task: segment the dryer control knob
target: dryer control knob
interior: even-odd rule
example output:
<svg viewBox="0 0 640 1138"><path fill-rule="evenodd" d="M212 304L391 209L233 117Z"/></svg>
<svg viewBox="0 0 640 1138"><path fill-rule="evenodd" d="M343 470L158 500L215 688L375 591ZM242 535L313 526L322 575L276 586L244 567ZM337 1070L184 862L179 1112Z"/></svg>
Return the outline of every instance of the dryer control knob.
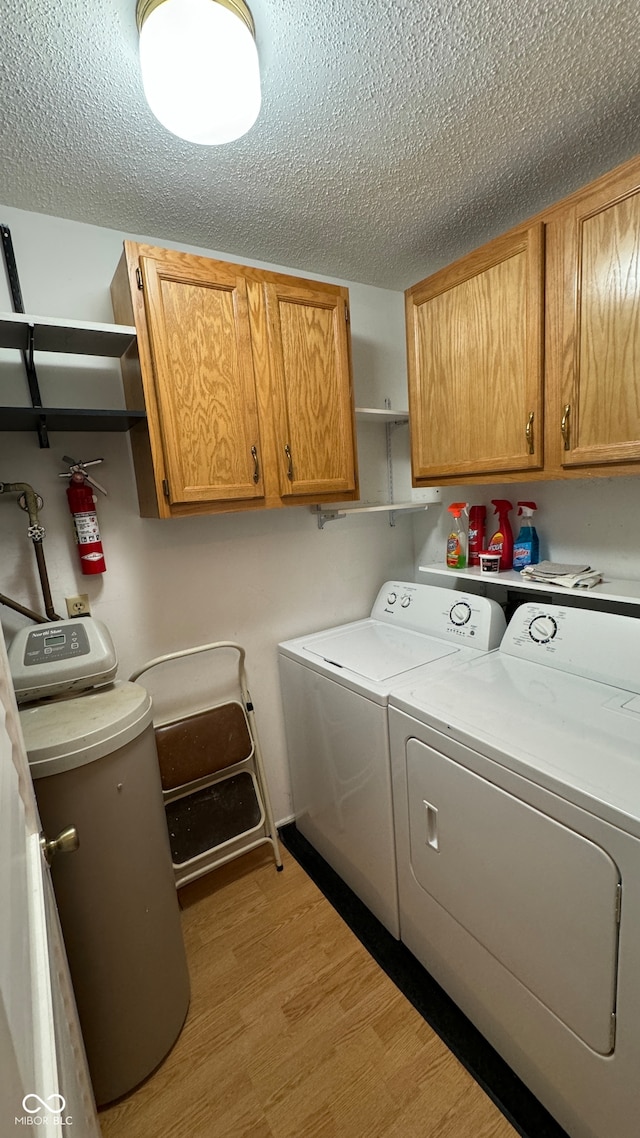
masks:
<svg viewBox="0 0 640 1138"><path fill-rule="evenodd" d="M471 616L471 606L466 602L456 602L452 607L450 611L450 619L452 623L458 626L462 626L468 622Z"/></svg>
<svg viewBox="0 0 640 1138"><path fill-rule="evenodd" d="M557 625L555 620L552 616L542 614L534 617L531 621L528 628L529 636L534 642L543 644L548 642L554 638L557 632Z"/></svg>
<svg viewBox="0 0 640 1138"><path fill-rule="evenodd" d="M411 601L411 596L405 594L401 599L401 607L406 608L410 605Z"/></svg>
<svg viewBox="0 0 640 1138"><path fill-rule="evenodd" d="M396 602L397 598L397 594L392 592L392 593L388 594L387 599L387 603L389 604L393 604Z"/></svg>

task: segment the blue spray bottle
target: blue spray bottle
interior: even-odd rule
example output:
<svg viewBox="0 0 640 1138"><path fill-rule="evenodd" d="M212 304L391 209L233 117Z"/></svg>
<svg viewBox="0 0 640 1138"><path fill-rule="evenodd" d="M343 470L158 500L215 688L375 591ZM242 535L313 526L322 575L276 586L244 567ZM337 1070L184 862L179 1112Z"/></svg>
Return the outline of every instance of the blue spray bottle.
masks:
<svg viewBox="0 0 640 1138"><path fill-rule="evenodd" d="M532 521L533 515L537 508L535 502L518 502L518 516L522 516L521 527L514 543L513 556L513 569L520 572L525 566L539 563L539 542L537 533Z"/></svg>

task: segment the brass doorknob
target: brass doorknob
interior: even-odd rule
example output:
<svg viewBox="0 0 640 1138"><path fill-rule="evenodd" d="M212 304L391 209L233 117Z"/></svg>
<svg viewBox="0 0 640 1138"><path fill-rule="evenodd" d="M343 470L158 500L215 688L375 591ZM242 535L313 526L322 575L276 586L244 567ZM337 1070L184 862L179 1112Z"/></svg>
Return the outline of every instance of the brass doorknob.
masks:
<svg viewBox="0 0 640 1138"><path fill-rule="evenodd" d="M40 846L48 865L50 865L54 856L59 853L67 853L75 851L79 848L79 839L77 831L74 826L69 826L59 833L55 839L47 839L43 831L40 835Z"/></svg>

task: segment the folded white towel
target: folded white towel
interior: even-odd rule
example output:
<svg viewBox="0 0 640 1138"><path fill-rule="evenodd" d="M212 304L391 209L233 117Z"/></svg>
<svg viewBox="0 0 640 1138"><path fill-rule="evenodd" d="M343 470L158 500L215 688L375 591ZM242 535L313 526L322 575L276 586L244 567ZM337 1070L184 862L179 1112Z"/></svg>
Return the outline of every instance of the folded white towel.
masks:
<svg viewBox="0 0 640 1138"><path fill-rule="evenodd" d="M529 565L522 569L521 576L528 581L557 585L564 588L591 588L602 580L602 574L592 569L588 564L572 565L543 561L536 565Z"/></svg>

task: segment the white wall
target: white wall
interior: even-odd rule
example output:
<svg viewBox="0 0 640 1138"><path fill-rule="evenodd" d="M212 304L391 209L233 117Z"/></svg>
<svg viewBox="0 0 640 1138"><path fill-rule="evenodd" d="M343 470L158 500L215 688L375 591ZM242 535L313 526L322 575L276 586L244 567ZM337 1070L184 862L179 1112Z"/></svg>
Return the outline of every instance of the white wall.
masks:
<svg viewBox="0 0 640 1138"><path fill-rule="evenodd" d="M36 434L0 433L0 482L27 481L46 501L41 515L48 532L44 545L56 611L65 615L64 597L87 591L94 615L108 624L119 654L121 679L154 655L212 640L233 639L245 645L252 693L277 820L290 816L289 785L278 684L276 646L279 640L367 615L379 586L388 577L413 577L413 535L408 517L390 528L386 514L369 514L332 522L321 532L307 507L184 519L156 520L139 518L128 436L117 434L52 434L50 450L39 450ZM11 229L26 310L35 314L112 322L109 287L126 235L144 241L153 240L0 206L0 220ZM397 407L407 407L402 294L350 283L351 317L356 403L381 407L388 395ZM81 460L101 455L105 460L96 475L110 493L97 504L108 566L104 577L83 577L78 568L61 472L65 453ZM100 361L40 358L36 360L46 403L103 406L122 406L118 366ZM32 546L26 534L27 520L14 495L0 495L0 592L42 611ZM361 489L368 498L366 482L373 483L373 497L383 497L386 484L383 429L366 427L361 440ZM0 354L4 390L0 403L26 404L26 386L17 352ZM2 607L0 614L7 636L28 621ZM0 312L13 308L4 274L0 272ZM234 258L206 250L193 250L228 260Z"/></svg>

